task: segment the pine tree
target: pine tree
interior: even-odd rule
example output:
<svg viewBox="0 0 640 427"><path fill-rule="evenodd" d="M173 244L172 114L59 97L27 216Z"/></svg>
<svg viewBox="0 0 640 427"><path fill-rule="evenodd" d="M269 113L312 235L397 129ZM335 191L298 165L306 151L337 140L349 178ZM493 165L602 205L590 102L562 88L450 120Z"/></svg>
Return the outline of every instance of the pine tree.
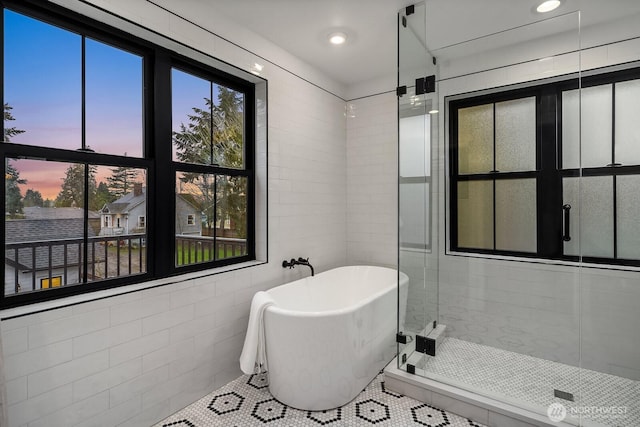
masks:
<svg viewBox="0 0 640 427"><path fill-rule="evenodd" d="M139 173L136 169L128 167L118 167L110 170L112 173L110 177L107 177L107 186L111 194L117 199L131 192L133 188L134 183L138 182Z"/></svg>
<svg viewBox="0 0 640 427"><path fill-rule="evenodd" d="M25 207L33 207L31 206L44 207L44 201L40 192L36 190L31 189L27 189L23 201Z"/></svg>
<svg viewBox="0 0 640 427"><path fill-rule="evenodd" d="M98 185L96 190L95 197L95 205L100 209L105 205L112 202L117 199L111 192L108 187L105 183L101 181Z"/></svg>
<svg viewBox="0 0 640 427"><path fill-rule="evenodd" d="M26 179L20 179L18 170L13 167L8 158L5 161L5 212L10 218L14 218L23 213L23 206L21 190L18 185L27 183ZM4 127L4 136L5 142L10 142L11 137L26 132L14 127ZM4 105L4 116L5 126L8 121L16 120L11 113L12 107L6 103Z"/></svg>
<svg viewBox="0 0 640 427"><path fill-rule="evenodd" d="M18 129L15 127L8 127L10 128L4 127L4 136L5 142L10 142L10 138L16 135L21 134L26 131ZM8 103L4 103L4 120L6 126L6 122L15 120L11 113L12 108Z"/></svg>
<svg viewBox="0 0 640 427"><path fill-rule="evenodd" d="M218 87L218 101L216 105L209 99L205 99L206 109L193 108L193 114L188 115L189 123L180 125L179 131L173 133L173 140L178 160L187 163L213 164L231 168L242 168L244 160L243 133L243 99L241 93L222 87ZM192 173L184 173L180 185L181 191L189 194L189 198L206 217L206 224L210 233L216 221L221 221L221 226L228 217L234 225L238 237L246 237L246 179L241 177L218 176L214 185L214 176ZM214 205L216 207L215 216L213 210Z"/></svg>
<svg viewBox="0 0 640 427"><path fill-rule="evenodd" d="M21 191L18 184L26 184L26 180L20 178L19 171L13 167L8 159L6 159L5 164L5 213L11 218L15 218L23 213L23 204Z"/></svg>
<svg viewBox="0 0 640 427"><path fill-rule="evenodd" d="M56 199L55 204L56 207L84 207L85 188L84 187L85 165L81 164L72 164L67 168L65 176L62 183L61 190ZM88 165L89 181L87 192L89 199L89 210L97 210L101 207L96 206L96 200L95 195L97 186L95 178L96 166Z"/></svg>

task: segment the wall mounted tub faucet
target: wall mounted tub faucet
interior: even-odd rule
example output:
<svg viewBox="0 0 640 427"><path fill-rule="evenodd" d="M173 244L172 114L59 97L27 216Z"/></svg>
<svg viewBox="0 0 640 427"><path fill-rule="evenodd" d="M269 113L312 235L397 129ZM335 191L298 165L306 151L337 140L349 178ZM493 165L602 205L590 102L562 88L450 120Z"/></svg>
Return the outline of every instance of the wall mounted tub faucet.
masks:
<svg viewBox="0 0 640 427"><path fill-rule="evenodd" d="M285 260L282 263L282 267L291 269L295 267L297 265L301 265L308 266L311 270L311 276L314 276L314 270L313 266L309 263L309 258L305 259L301 257L300 256L297 260L293 258L289 261Z"/></svg>

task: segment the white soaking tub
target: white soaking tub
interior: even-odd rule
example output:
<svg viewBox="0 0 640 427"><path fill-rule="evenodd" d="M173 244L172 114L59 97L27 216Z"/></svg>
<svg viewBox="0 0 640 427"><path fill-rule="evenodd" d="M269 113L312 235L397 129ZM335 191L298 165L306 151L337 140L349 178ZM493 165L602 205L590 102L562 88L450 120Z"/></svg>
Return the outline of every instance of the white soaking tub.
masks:
<svg viewBox="0 0 640 427"><path fill-rule="evenodd" d="M352 266L338 268L276 287L267 291L275 303L265 309L264 318L266 352L270 393L279 401L294 408L308 410L324 410L339 407L351 401L378 373L396 354L395 336L397 325L398 301L397 270L383 267L365 266ZM405 308L406 302L408 277L400 272L400 307Z"/></svg>

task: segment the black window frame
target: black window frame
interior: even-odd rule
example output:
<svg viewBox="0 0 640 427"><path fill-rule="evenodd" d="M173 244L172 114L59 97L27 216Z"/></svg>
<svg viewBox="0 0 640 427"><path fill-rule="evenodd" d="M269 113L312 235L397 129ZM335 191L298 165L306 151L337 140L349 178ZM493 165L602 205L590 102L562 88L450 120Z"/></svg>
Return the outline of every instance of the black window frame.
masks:
<svg viewBox="0 0 640 427"><path fill-rule="evenodd" d="M447 229L449 236L449 253L494 255L500 257L532 258L622 266L640 266L640 260L620 259L616 257L617 245L615 185L615 177L621 175L640 175L640 165L626 166L615 166L615 126L612 126L612 165L597 167L562 169L562 93L571 90L626 81L640 79L640 67L626 69L585 75L581 79L570 77L549 82L532 82L532 86L512 88L498 88L495 92L461 98L457 95L447 98L449 130L448 134L449 196L449 221ZM536 178L536 223L537 251L532 253L524 252L460 247L458 243L458 223L457 202L458 182L476 180L493 180L494 186L497 179L521 178ZM493 171L483 174L459 174L458 161L458 109L523 98L536 96L536 172L510 172L504 173ZM563 205L562 178L581 176L613 176L614 196L613 202L614 216L613 242L614 246L614 258L568 255L563 254ZM495 244L495 212L494 208L494 248ZM612 106L612 113L615 118L615 102Z"/></svg>
<svg viewBox="0 0 640 427"><path fill-rule="evenodd" d="M2 30L0 47L3 51L0 57L2 68L0 91L4 104L4 10L7 9L141 56L143 60L143 155L139 158L97 153L86 150L70 150L12 143L0 143L0 155L5 161L8 157L42 159L111 167L144 167L147 171L147 209L145 217L146 235L146 272L129 276L124 276L31 292L5 295L4 289L0 296L0 308L9 308L179 275L189 272L210 270L214 268L256 260L255 237L255 110L256 92L254 83L195 60L106 24L57 5L30 0L1 0L2 11L0 26ZM247 176L247 255L177 267L175 263L176 244L175 240L175 170L204 171L201 165L177 165L172 160L172 140L171 69L177 64L180 69L192 70L207 79L244 94L244 126L245 156L244 169L214 168L216 174ZM5 230L4 214L0 227ZM2 272L4 278L6 268L3 262ZM5 201L5 189L1 195Z"/></svg>

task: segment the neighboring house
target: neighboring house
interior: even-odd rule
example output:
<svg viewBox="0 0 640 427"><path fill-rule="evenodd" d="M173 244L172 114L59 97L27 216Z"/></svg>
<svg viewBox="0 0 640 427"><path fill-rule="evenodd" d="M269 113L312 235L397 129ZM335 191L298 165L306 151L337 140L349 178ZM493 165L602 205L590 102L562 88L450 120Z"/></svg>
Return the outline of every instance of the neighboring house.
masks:
<svg viewBox="0 0 640 427"><path fill-rule="evenodd" d="M15 293L17 284L22 291L61 286L65 277L67 283L77 283L80 277L79 256L81 255L84 232L83 210L78 208L52 208L26 207L24 211L25 219L5 220L5 295ZM100 215L90 210L89 215L88 237L95 237L99 230ZM101 253L96 252L94 257L91 244L88 248L88 257L98 263L102 261Z"/></svg>
<svg viewBox="0 0 640 427"><path fill-rule="evenodd" d="M202 236L202 213L195 207L195 203L191 201L191 196L187 194L176 194L176 214L175 223L176 229L175 231L176 235Z"/></svg>
<svg viewBox="0 0 640 427"><path fill-rule="evenodd" d="M128 234L137 234L146 232L146 195L141 183L136 183L132 192L127 194L111 203L106 204L100 211L101 217L101 225L100 236L106 236Z"/></svg>
<svg viewBox="0 0 640 427"><path fill-rule="evenodd" d="M107 236L145 233L147 221L146 194L145 188L140 183L136 183L132 192L106 205L100 210L101 222L100 236ZM190 199L189 195L176 194L176 234L202 236L202 226L201 213Z"/></svg>

